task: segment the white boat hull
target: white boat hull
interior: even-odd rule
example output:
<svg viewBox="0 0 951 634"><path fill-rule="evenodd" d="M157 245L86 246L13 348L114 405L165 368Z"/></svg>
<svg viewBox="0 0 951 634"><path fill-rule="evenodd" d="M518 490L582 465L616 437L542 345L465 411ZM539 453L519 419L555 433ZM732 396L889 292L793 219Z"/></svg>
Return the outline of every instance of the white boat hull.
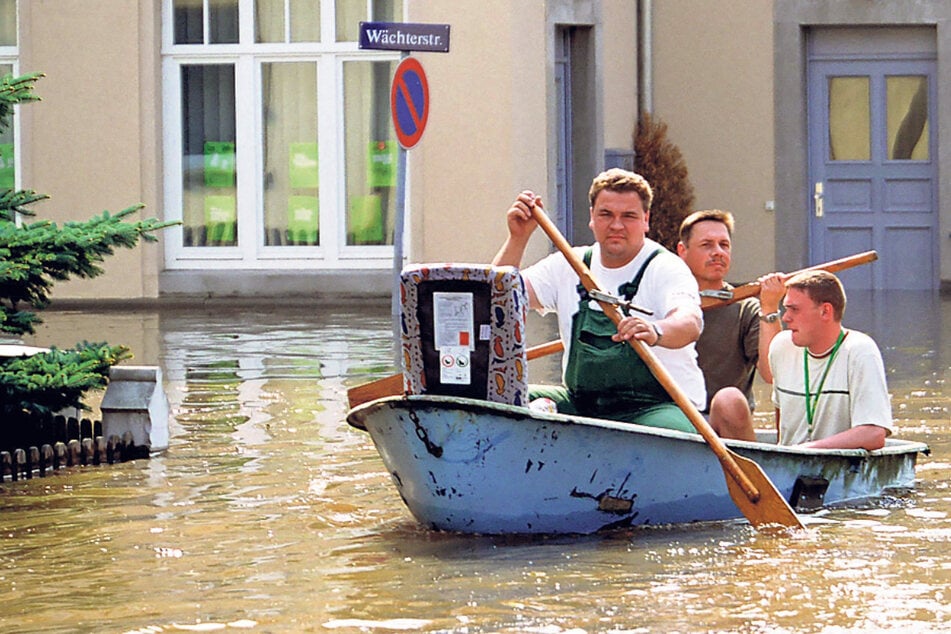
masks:
<svg viewBox="0 0 951 634"><path fill-rule="evenodd" d="M353 409L347 417L350 424L369 433L406 506L421 524L439 530L489 534L586 534L615 528L740 518L741 514L730 498L719 461L699 435L589 418L537 413L526 408L451 397L422 395L381 399ZM794 449L761 442L726 441L732 451L756 461L793 507L843 504L880 496L888 489L913 487L917 454L929 450L923 443L892 440L879 451Z"/></svg>

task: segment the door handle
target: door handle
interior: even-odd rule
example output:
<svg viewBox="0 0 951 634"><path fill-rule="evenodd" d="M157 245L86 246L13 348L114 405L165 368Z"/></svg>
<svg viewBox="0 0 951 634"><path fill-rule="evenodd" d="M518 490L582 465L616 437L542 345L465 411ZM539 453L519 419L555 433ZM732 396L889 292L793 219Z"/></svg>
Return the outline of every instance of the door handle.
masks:
<svg viewBox="0 0 951 634"><path fill-rule="evenodd" d="M814 197L815 218L822 218L824 214L823 186L823 182L816 182L814 185L814 192L813 199Z"/></svg>

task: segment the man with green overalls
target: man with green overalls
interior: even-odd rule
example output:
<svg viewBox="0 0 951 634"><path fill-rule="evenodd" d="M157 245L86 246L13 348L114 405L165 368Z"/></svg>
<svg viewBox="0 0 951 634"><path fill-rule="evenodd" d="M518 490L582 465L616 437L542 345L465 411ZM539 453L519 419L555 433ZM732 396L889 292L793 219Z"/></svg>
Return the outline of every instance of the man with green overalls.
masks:
<svg viewBox="0 0 951 634"><path fill-rule="evenodd" d="M614 168L597 175L589 189L590 221L596 244L574 249L583 258L601 289L653 312L652 317L627 316L616 326L586 294L576 274L562 253L554 253L522 271L530 306L542 313L557 311L560 335L565 347L562 386L532 386L530 398L546 397L555 401L559 412L604 418L690 432L695 429L629 344L632 337L656 348L654 353L692 402L702 408L706 399L703 376L697 364L694 344L702 331L702 315L697 282L683 260L646 237L653 194L649 183L639 174ZM492 264L519 266L526 246L537 225L531 214L532 205L542 206L542 200L531 191L522 191L507 212L508 236Z"/></svg>

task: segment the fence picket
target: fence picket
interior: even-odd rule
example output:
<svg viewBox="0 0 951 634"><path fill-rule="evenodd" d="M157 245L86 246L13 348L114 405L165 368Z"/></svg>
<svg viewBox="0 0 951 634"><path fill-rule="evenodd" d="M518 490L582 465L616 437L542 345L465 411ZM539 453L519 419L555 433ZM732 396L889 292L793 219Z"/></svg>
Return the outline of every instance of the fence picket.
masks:
<svg viewBox="0 0 951 634"><path fill-rule="evenodd" d="M12 430L0 428L0 483L9 477L10 481L32 478L36 474L42 477L63 467L96 466L150 457L149 447L135 447L131 431L127 431L122 438L112 434L108 439L102 436L102 422L56 415L42 418L28 434L20 426Z"/></svg>

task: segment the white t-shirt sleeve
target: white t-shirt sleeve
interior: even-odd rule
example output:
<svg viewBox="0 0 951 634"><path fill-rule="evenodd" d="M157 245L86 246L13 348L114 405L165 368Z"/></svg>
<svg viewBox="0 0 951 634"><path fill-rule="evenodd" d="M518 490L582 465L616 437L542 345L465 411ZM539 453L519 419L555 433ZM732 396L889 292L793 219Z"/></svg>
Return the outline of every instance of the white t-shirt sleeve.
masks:
<svg viewBox="0 0 951 634"><path fill-rule="evenodd" d="M558 306L559 294L563 292L564 281L567 276L573 276L572 280L578 280L577 275L571 268L563 254L559 252L551 254L534 264L522 270L522 275L531 285L537 300L542 307L538 312L543 315L556 310ZM583 256L583 249L580 255Z"/></svg>
<svg viewBox="0 0 951 634"><path fill-rule="evenodd" d="M649 281L655 285L660 284L658 289L662 304L660 314L655 318L662 318L675 309L679 308L695 314L702 318L702 312L699 295L699 288L696 280L683 260L675 256L663 254L657 258L659 265Z"/></svg>
<svg viewBox="0 0 951 634"><path fill-rule="evenodd" d="M874 424L891 431L893 427L892 411L888 393L883 362L876 344L867 336L857 337L857 344L850 351L849 375L848 382L851 395L851 423L853 427L865 424ZM852 335L862 335L853 331Z"/></svg>

